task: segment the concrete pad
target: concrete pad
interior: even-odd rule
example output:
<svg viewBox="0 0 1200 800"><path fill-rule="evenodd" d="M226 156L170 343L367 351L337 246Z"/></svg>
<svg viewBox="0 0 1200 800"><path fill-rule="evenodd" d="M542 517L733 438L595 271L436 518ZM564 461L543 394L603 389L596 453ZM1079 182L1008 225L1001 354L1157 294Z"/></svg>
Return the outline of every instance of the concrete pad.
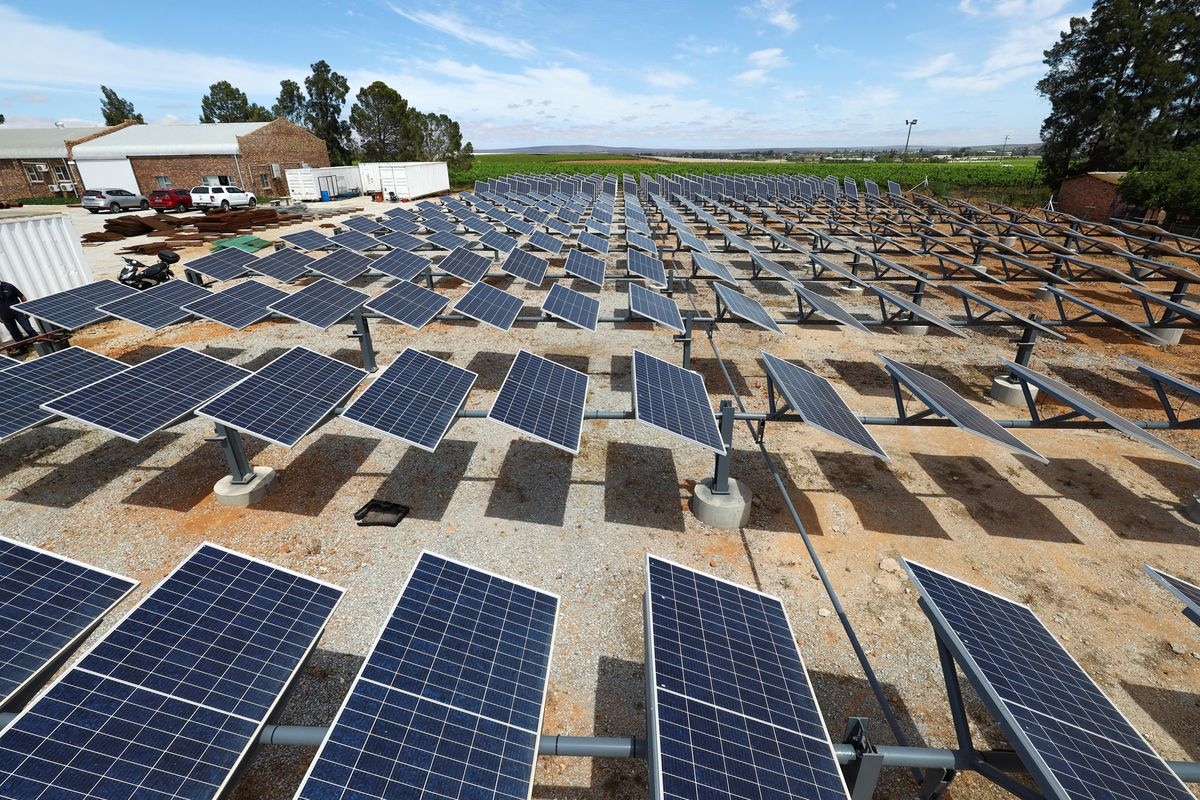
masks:
<svg viewBox="0 0 1200 800"><path fill-rule="evenodd" d="M930 326L919 324L897 324L892 327L897 334L911 336L923 336L928 334Z"/></svg>
<svg viewBox="0 0 1200 800"><path fill-rule="evenodd" d="M276 472L273 468L257 466L252 468L254 473L254 478L246 484L234 484L231 476L225 476L216 483L213 489L217 502L223 505L234 507L247 507L261 500L277 486Z"/></svg>
<svg viewBox="0 0 1200 800"><path fill-rule="evenodd" d="M993 378L988 394L991 398L1004 405L1019 407L1026 407L1025 395L1020 382L1010 379L1007 375ZM1031 396L1036 399L1039 389L1035 386L1029 386Z"/></svg>
<svg viewBox="0 0 1200 800"><path fill-rule="evenodd" d="M712 527L731 530L743 527L749 522L752 500L752 491L747 483L731 478L729 480L729 493L722 495L714 494L711 489L713 480L710 476L698 482L689 503L689 508L698 520Z"/></svg>

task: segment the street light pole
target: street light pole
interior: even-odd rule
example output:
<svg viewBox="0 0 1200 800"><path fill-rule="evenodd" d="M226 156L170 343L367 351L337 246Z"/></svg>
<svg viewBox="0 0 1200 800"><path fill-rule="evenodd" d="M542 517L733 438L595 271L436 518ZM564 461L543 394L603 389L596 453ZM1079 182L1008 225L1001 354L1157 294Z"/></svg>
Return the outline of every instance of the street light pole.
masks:
<svg viewBox="0 0 1200 800"><path fill-rule="evenodd" d="M904 121L908 127L904 152L902 157L906 157L909 149L909 144L911 136L912 127L916 125L918 120L916 118Z"/></svg>

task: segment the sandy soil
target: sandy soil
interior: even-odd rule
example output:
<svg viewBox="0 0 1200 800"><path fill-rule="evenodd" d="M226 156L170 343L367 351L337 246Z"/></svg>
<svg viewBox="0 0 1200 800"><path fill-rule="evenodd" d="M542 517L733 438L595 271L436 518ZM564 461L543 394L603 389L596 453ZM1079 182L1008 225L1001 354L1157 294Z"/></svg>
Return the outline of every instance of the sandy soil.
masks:
<svg viewBox="0 0 1200 800"><path fill-rule="evenodd" d="M563 599L544 732L642 736L644 725L641 606L643 554L652 552L776 594L784 601L832 734L838 738L849 715L868 716L878 742L893 741L780 496L745 427L735 430L733 475L749 484L756 498L750 524L741 531L717 531L698 524L686 509L691 486L713 470L710 454L632 421L587 422L577 458L482 420L461 420L431 455L336 418L290 450L246 440L253 463L278 468L281 487L254 509L218 506L210 493L225 464L207 425L192 419L134 445L73 423L58 422L15 437L0 452L0 527L5 533L142 579L136 600L200 541L212 540L340 584L349 590L278 721L290 724L328 724L420 550L429 548L559 593ZM1200 629L1181 616L1178 604L1140 573L1145 562L1200 580L1199 529L1177 510L1200 483L1198 471L1111 431L1017 431L1050 461L1044 466L952 428L871 428L892 459L880 462L806 425L772 424L766 429L766 446L912 743L952 747L953 737L931 631L909 584L888 559L913 558L1029 604L1164 757L1200 759ZM707 341L697 337L693 361L714 401L735 394L753 411L767 408L760 348L824 374L859 414L892 415L896 407L878 353L901 359L938 377L994 418L1023 417L1025 411L996 405L983 393L1017 331L974 331L966 341L944 336L859 335L829 326L787 327L785 336L723 322L714 338L734 382L730 392ZM641 323L606 324L594 335L559 324L518 324L506 335L473 323L437 323L419 332L380 322L372 328L381 365L412 345L480 373L467 407L488 409L518 347L549 356L591 374L589 409L630 408L630 357L634 347L677 362L681 353L668 331ZM1118 356L1127 355L1200 381L1200 336L1191 331L1174 347L1151 347L1126 334L1088 330L1038 344L1033 364L1136 419L1162 418L1153 392ZM298 324L271 321L240 333L197 321L150 334L125 323L109 321L80 333L75 342L133 363L183 343L252 368L299 344L358 364L357 346L342 325L323 333ZM647 793L644 763L541 758L535 798L643 798ZM291 797L314 751L275 746L255 753L233 797ZM411 515L396 529L356 527L351 512L375 496L410 504ZM1053 311L1033 298L1034 282L974 289L1022 309ZM984 800L1008 795L968 773L957 778L949 796ZM795 311L794 301L776 284L759 283L749 292L779 315ZM599 296L605 315L628 307L625 289L610 282L602 292L574 280L571 287ZM979 747L1004 746L977 700L968 698ZM888 770L876 798L913 796L908 773ZM959 302L940 285L931 291L928 307L951 316L962 312ZM537 308L546 293L507 279L492 281ZM1137 311L1112 284L1087 284L1134 319ZM1176 430L1162 438L1200 457L1200 436ZM711 313L712 289L697 281L689 300ZM840 296L847 308L874 315L875 300ZM445 279L436 288L457 300L467 287ZM623 270L624 255L609 255L610 274ZM355 282L375 295L390 281ZM739 273L746 259L719 255Z"/></svg>

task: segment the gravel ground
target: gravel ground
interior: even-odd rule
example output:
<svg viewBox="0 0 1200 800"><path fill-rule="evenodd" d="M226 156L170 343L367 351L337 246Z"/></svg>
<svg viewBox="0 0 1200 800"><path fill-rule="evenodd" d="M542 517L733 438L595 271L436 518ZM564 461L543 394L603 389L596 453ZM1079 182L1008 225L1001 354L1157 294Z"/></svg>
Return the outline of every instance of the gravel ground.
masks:
<svg viewBox="0 0 1200 800"><path fill-rule="evenodd" d="M104 630L201 541L210 540L340 584L349 590L277 721L287 724L329 723L421 549L430 549L559 593L562 603L544 731L580 735L642 735L644 724L641 601L644 553L651 552L775 594L784 601L832 734L839 736L849 715L867 716L879 742L892 740L784 504L745 427L735 430L733 475L749 484L756 498L750 524L736 532L699 525L686 508L691 486L712 471L711 454L632 421L588 421L576 458L481 419L459 421L432 455L335 418L290 450L246 440L253 463L279 469L280 487L255 509L232 509L216 504L210 491L225 465L208 426L193 418L135 445L73 423L56 422L4 442L0 467L0 526L8 535L139 578L144 584L107 621ZM909 584L891 560L906 555L1029 604L1148 739L1168 758L1200 759L1200 637L1171 598L1139 572L1145 562L1197 580L1198 528L1177 513L1182 500L1198 487L1196 470L1111 431L1017 431L1051 462L1042 466L951 428L871 428L893 460L879 462L806 425L768 425L764 441L912 743L951 747L953 739L932 633ZM1014 332L972 332L969 341L943 336L857 335L826 326L788 328L784 337L729 322L715 336L739 397L754 411L767 408L760 347L828 376L857 413L896 413L878 352L928 370L994 417L1023 417L983 395ZM474 323L436 323L419 332L379 321L372 328L381 366L411 345L480 373L467 407L488 409L517 349L524 347L590 373L589 409L630 408L630 357L634 347L678 363L679 349L668 330L641 323L604 324L596 335L561 324L518 325L507 335ZM152 334L120 321L92 326L74 341L133 364L172 346L187 345L252 368L299 344L359 364L357 345L343 325L325 332L275 320L240 333L199 321ZM1189 332L1179 346L1155 349L1123 334L1071 335L1068 342L1041 341L1033 363L1135 418L1160 418L1154 395L1117 356L1123 353L1197 381L1200 336ZM540 798L642 798L647 792L644 763L541 758L534 795ZM232 796L241 799L292 796L314 750L274 746L255 753ZM411 515L396 529L356 527L351 512L372 496L409 504ZM707 341L697 337L693 360L715 402L731 395ZM1019 308L1051 313L1051 305L1033 301L1033 283L994 290L974 288ZM968 773L955 780L951 798L1000 798L1007 794ZM575 280L569 286L600 297L603 315L627 307L624 285L596 288ZM1004 744L972 695L969 712L981 747ZM908 774L890 770L876 798L912 797ZM776 285L749 292L780 314L795 306ZM531 314L545 293L506 278L490 282L523 297ZM84 249L100 277L114 270L110 245ZM946 289L934 288L928 307L951 315L962 309ZM1172 432L1163 437L1193 455L1200 455L1196 433ZM712 312L712 290L698 282L691 297L699 308ZM876 301L842 296L847 307L870 315ZM445 279L436 287L456 300L467 287ZM1132 314L1109 285L1099 295ZM377 294L388 280L353 284ZM609 255L610 273L623 268L623 255Z"/></svg>

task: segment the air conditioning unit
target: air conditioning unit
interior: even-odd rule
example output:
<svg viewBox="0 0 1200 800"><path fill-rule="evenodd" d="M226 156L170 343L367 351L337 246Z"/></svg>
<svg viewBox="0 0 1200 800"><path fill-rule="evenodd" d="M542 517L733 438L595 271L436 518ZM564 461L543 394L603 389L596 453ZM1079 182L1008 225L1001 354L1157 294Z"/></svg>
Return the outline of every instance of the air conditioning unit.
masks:
<svg viewBox="0 0 1200 800"><path fill-rule="evenodd" d="M48 172L49 170L48 165L39 163L40 164L36 164L36 170L39 172Z"/></svg>
<svg viewBox="0 0 1200 800"><path fill-rule="evenodd" d="M60 186L57 184L49 184L47 188L52 192L56 192L60 191Z"/></svg>
<svg viewBox="0 0 1200 800"><path fill-rule="evenodd" d="M279 179L281 176L281 168L279 163L272 163L272 175L274 179Z"/></svg>
<svg viewBox="0 0 1200 800"><path fill-rule="evenodd" d="M68 183L63 183L59 184L59 190L64 193L74 193L76 189L72 181Z"/></svg>

